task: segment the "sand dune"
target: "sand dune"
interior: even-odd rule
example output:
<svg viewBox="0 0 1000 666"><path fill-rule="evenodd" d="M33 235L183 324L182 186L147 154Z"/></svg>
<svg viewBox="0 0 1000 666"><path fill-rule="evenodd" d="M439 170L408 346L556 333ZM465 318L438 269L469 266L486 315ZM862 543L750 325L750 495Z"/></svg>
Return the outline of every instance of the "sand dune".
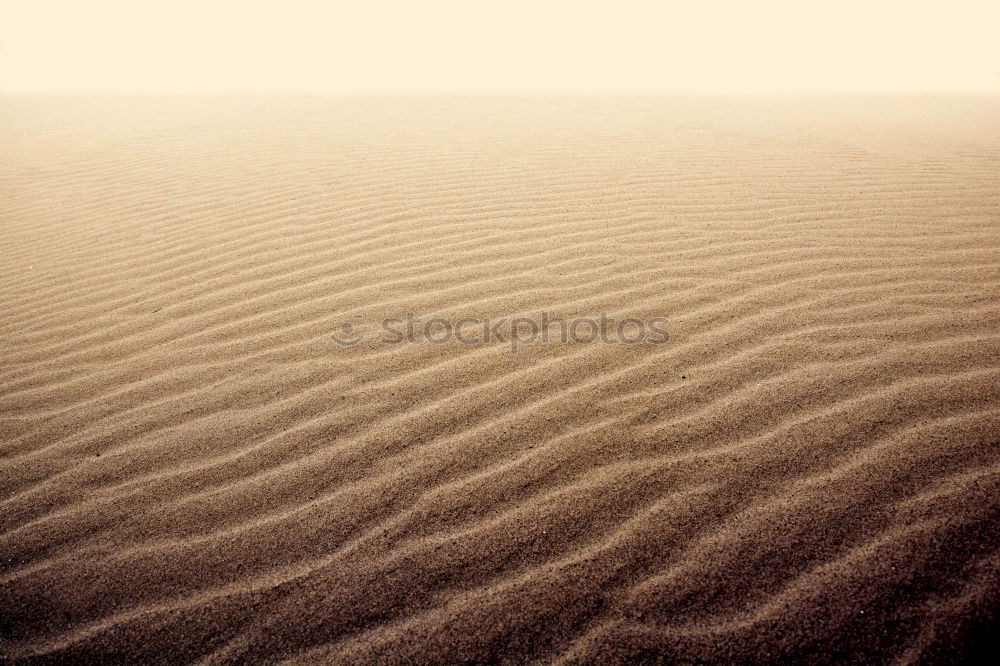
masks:
<svg viewBox="0 0 1000 666"><path fill-rule="evenodd" d="M993 648L1000 596L1000 100L986 97L607 99L7 98L0 105L3 341L0 485L0 653L17 662L97 661L359 663L732 661L963 661ZM666 344L474 344L384 343L378 322L409 313L450 319L524 316L668 318ZM362 341L342 347L330 338L347 321Z"/></svg>

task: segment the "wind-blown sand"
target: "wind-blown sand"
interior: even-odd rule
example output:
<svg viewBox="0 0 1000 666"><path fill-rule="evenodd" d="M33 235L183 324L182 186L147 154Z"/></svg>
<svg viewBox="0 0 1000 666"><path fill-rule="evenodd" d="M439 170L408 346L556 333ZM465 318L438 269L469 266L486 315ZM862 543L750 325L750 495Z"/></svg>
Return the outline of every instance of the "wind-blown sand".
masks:
<svg viewBox="0 0 1000 666"><path fill-rule="evenodd" d="M3 346L0 474L0 654L17 661L429 663L496 660L568 663L647 661L960 661L995 647L1000 594L1000 100L991 97L792 99L99 99L7 97L0 106ZM385 316L509 317L544 311L563 316L667 317L667 344L477 344L383 344L376 333ZM346 320L367 338L349 349L329 338Z"/></svg>

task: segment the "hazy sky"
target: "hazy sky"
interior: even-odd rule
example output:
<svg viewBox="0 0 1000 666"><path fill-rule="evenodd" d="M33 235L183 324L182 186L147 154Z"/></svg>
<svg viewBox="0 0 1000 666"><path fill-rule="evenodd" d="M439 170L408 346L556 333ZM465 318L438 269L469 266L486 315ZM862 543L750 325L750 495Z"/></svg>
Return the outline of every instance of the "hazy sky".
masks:
<svg viewBox="0 0 1000 666"><path fill-rule="evenodd" d="M0 91L131 92L332 92L585 93L904 91L1000 91L1000 0L864 1L629 2L407 1L358 0L354 2L131 0L0 0Z"/></svg>

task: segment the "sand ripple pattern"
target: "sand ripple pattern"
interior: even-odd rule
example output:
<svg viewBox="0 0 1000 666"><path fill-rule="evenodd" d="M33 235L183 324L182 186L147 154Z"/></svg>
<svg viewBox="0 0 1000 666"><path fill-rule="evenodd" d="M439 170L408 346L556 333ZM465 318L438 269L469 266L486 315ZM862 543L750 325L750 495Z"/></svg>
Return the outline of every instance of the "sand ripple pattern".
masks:
<svg viewBox="0 0 1000 666"><path fill-rule="evenodd" d="M996 636L1000 588L1000 103L995 98L858 98L854 99L159 99L0 99L0 297L5 358L0 373L0 655L22 663L108 662L561 663L844 661L950 662L973 658ZM410 312L456 318L529 315L669 317L666 345L484 345L384 345L374 338L378 320ZM328 336L344 321L358 322L369 338L353 349L331 346Z"/></svg>

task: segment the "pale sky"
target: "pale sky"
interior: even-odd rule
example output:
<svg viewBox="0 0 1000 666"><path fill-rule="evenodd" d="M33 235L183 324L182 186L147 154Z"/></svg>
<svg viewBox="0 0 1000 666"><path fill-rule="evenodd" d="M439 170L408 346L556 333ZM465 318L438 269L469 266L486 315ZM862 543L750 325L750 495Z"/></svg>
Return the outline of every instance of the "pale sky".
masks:
<svg viewBox="0 0 1000 666"><path fill-rule="evenodd" d="M0 92L15 92L583 93L1000 91L1000 0L879 0L818 3L800 0L652 2L440 1L433 0L329 2L277 1L0 0Z"/></svg>

